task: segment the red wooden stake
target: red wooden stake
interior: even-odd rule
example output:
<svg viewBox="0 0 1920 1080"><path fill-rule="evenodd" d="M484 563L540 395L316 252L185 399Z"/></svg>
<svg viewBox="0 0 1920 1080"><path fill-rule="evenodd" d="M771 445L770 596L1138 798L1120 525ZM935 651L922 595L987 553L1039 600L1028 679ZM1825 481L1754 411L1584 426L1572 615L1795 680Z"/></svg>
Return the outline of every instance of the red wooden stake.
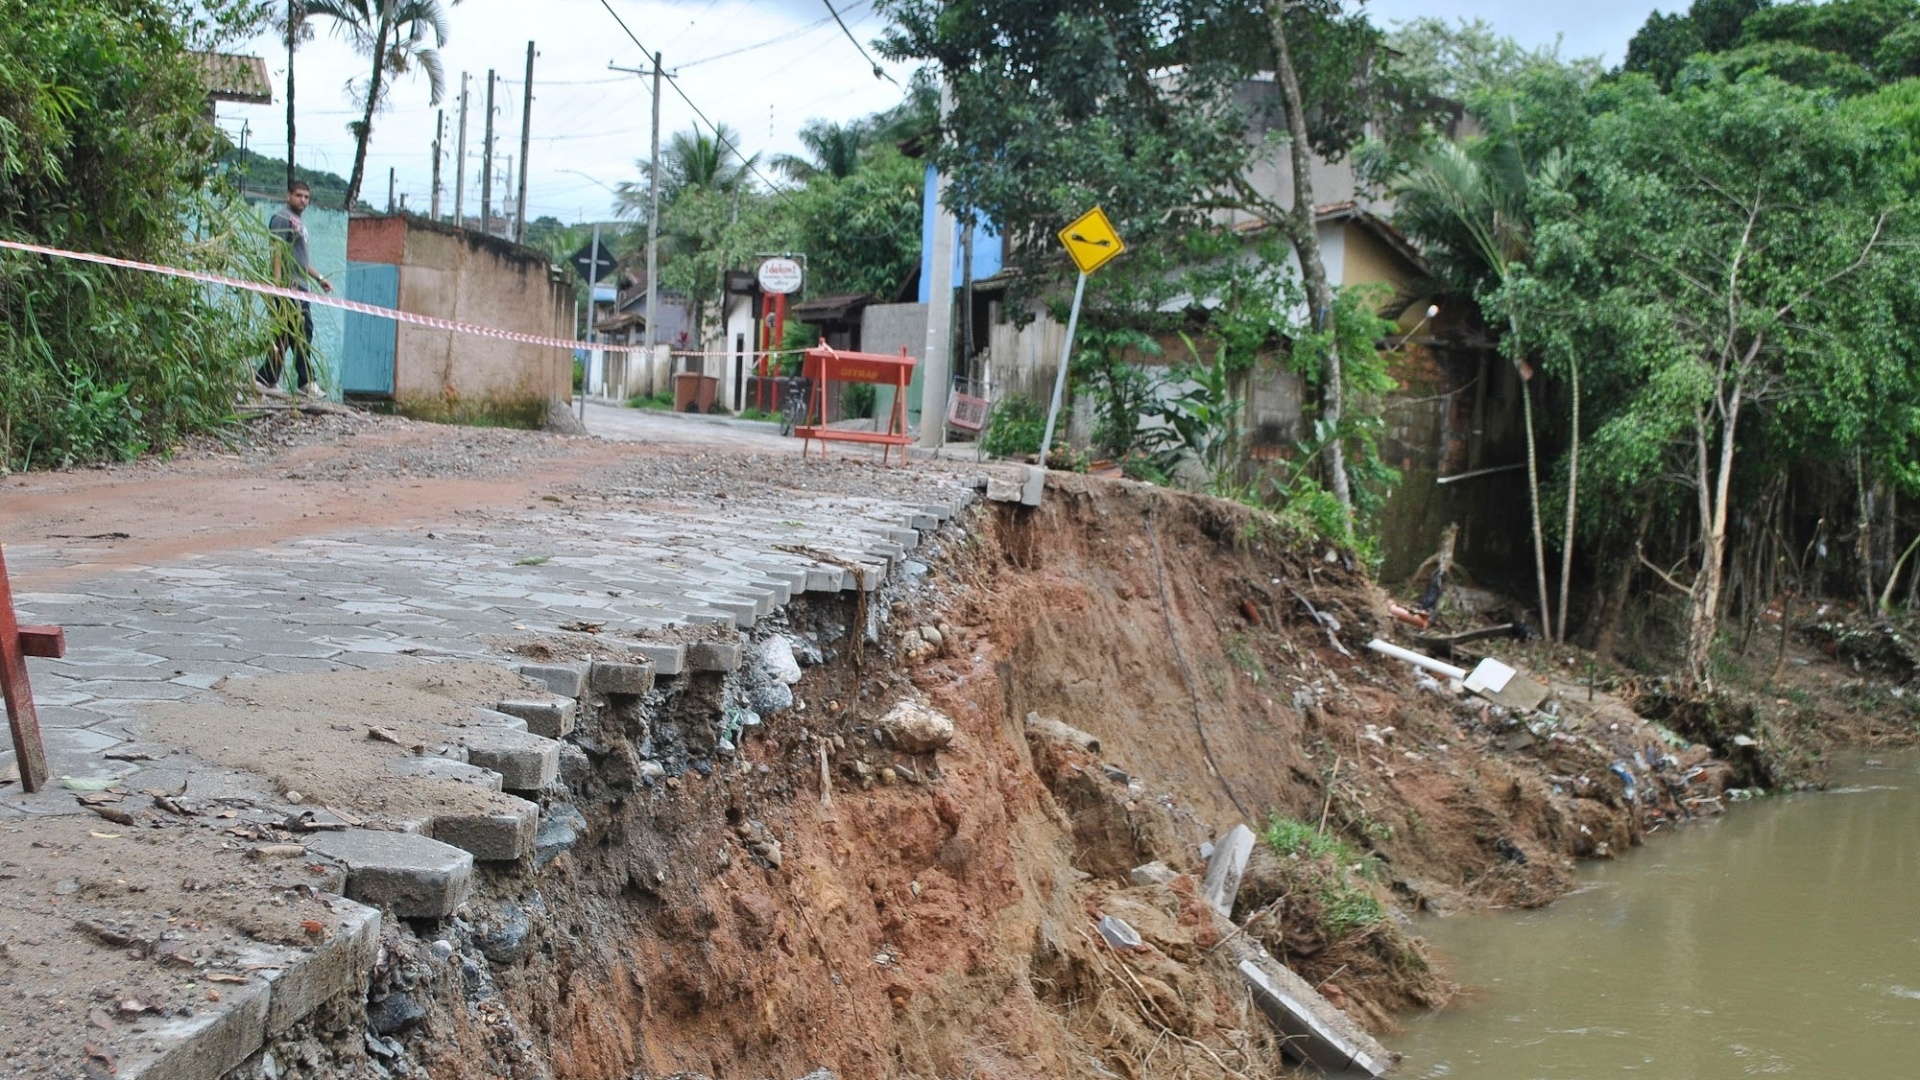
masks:
<svg viewBox="0 0 1920 1080"><path fill-rule="evenodd" d="M64 631L56 627L19 625L13 606L9 581L4 559L4 549L0 547L0 696L4 697L18 769L23 789L30 793L40 791L50 777L24 657L60 658L65 653Z"/></svg>

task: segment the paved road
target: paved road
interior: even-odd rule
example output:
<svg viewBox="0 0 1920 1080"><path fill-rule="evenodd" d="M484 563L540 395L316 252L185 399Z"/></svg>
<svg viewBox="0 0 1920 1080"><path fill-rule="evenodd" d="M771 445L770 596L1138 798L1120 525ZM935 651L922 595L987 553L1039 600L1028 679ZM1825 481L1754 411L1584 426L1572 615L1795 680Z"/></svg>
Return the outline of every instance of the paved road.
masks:
<svg viewBox="0 0 1920 1080"><path fill-rule="evenodd" d="M259 547L210 552L163 564L130 567L14 596L23 621L64 626L70 647L65 659L29 662L53 776L121 777L138 766L102 756L130 737L145 703L191 700L223 678L388 666L406 655L491 656L484 639L555 628L574 620L608 624L611 630L714 624L748 627L780 601L797 571L814 571L813 584L851 585L842 564L883 570L924 529L972 499L971 477L941 467L880 468L866 461L865 447L826 464L794 457L798 442L743 424L589 405L588 423L601 437L684 447L705 467L677 473L674 455L655 455L605 488L512 509L454 515L443 524L380 530L341 529ZM0 786L0 816L79 812L70 793L57 786L36 796ZM60 565L60 546L28 543L6 549L17 575ZM0 773L14 761L10 748L0 755ZM711 453L719 445L751 456Z"/></svg>

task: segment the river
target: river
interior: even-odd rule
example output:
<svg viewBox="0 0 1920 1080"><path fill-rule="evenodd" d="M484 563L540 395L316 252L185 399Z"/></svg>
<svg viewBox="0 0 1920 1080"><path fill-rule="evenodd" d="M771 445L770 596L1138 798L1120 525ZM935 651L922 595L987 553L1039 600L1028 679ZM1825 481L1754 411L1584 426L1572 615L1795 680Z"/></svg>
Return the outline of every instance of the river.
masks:
<svg viewBox="0 0 1920 1080"><path fill-rule="evenodd" d="M1877 1078L1920 1074L1920 756L1898 755L1837 770L1831 789L1737 804L1728 815L1657 837L1619 860L1583 866L1578 891L1539 911L1425 920L1418 927L1469 991L1448 1010L1415 1018L1390 1045L1405 1056L1396 1077L1466 1080L1580 1080L1640 1075L1671 1080L1729 1080L1748 1077Z"/></svg>

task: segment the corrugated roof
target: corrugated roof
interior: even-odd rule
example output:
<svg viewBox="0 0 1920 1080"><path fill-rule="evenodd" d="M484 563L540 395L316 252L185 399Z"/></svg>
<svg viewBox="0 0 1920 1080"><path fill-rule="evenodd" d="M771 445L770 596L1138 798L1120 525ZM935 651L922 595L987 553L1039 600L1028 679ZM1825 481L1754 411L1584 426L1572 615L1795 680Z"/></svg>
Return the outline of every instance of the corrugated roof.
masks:
<svg viewBox="0 0 1920 1080"><path fill-rule="evenodd" d="M201 67L203 85L210 100L250 104L273 104L272 86L263 57L217 53L196 53L195 57Z"/></svg>

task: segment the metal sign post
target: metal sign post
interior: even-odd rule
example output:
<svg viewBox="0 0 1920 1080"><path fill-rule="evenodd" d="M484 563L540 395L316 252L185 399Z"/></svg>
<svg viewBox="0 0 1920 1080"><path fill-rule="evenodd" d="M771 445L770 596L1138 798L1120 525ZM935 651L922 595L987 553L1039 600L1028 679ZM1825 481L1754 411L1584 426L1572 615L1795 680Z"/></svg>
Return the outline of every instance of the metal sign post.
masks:
<svg viewBox="0 0 1920 1080"><path fill-rule="evenodd" d="M1040 450L1040 466L1046 468L1066 383L1071 351L1088 276L1124 251L1126 246L1101 208L1095 207L1060 231L1059 238L1080 271L1063 343L1062 352Z"/></svg>
<svg viewBox="0 0 1920 1080"><path fill-rule="evenodd" d="M59 627L19 626L14 609L4 558L4 549L0 549L0 695L4 700L22 786L27 793L40 791L50 777L25 663L25 657L60 658L65 652L64 633Z"/></svg>

